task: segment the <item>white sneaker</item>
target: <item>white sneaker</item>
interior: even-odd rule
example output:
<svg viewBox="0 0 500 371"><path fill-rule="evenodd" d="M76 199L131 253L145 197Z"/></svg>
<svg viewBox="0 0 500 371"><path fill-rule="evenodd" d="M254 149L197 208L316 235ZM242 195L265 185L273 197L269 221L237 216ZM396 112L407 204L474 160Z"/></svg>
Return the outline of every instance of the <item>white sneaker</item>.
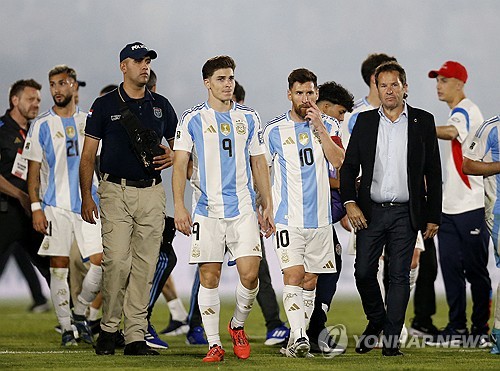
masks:
<svg viewBox="0 0 500 371"><path fill-rule="evenodd" d="M285 354L287 357L298 358L304 358L308 356L310 348L310 345L308 339L304 337L297 339L293 344L289 345L286 349Z"/></svg>

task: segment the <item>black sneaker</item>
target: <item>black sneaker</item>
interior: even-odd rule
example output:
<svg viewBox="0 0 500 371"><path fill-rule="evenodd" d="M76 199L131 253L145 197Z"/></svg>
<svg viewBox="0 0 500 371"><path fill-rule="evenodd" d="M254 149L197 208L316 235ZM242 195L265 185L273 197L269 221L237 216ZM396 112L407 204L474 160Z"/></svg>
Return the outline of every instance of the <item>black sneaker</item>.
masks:
<svg viewBox="0 0 500 371"><path fill-rule="evenodd" d="M419 323L419 322L414 320L411 325L409 329L409 335L412 336L421 338L426 337L438 335L439 331L430 321L430 324Z"/></svg>
<svg viewBox="0 0 500 371"><path fill-rule="evenodd" d="M458 347L463 345L468 339L469 334L467 329L456 329L448 325L444 329L440 331L430 339L425 340L425 343L430 346L443 347Z"/></svg>
<svg viewBox="0 0 500 371"><path fill-rule="evenodd" d="M186 321L181 321L173 320L171 319L167 327L159 332L162 334L170 336L174 336L187 334L189 330L189 326Z"/></svg>
<svg viewBox="0 0 500 371"><path fill-rule="evenodd" d="M115 355L115 340L117 332L111 333L101 330L99 336L95 345L95 351L97 355Z"/></svg>
<svg viewBox="0 0 500 371"><path fill-rule="evenodd" d="M137 356L146 356L159 355L159 352L150 348L146 343L145 341L136 341L126 345L124 349L124 355Z"/></svg>

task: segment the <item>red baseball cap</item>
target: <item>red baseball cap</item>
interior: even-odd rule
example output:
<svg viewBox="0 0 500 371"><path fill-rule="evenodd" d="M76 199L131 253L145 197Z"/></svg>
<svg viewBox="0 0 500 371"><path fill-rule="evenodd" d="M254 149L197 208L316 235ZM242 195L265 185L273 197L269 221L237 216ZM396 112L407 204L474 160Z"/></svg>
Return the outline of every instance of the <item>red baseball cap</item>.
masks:
<svg viewBox="0 0 500 371"><path fill-rule="evenodd" d="M428 74L428 78L434 78L439 75L443 76L447 78L455 78L460 80L466 83L468 76L466 68L461 64L455 61L448 61L443 64L439 70L431 70Z"/></svg>

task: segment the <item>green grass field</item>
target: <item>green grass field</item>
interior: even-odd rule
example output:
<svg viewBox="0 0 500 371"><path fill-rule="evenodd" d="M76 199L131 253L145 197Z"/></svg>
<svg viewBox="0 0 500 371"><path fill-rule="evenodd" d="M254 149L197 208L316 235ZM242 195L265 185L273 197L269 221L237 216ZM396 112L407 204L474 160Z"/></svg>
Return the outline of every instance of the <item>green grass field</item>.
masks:
<svg viewBox="0 0 500 371"><path fill-rule="evenodd" d="M265 338L265 328L260 309L257 304L249 317L246 327L252 346L252 356L247 360L238 360L232 352L230 339L225 328L231 316L233 306L229 300L222 304L221 326L222 340L226 349L226 360L219 364L204 364L200 361L208 349L204 346L189 346L184 343L185 337L162 337L170 344L170 349L161 351L161 355L156 357L125 357L120 349L115 356L96 356L90 345L82 344L68 350L60 346L60 335L53 330L56 320L54 313L32 314L26 312L28 302L0 302L0 369L118 369L122 370L143 369L172 369L181 370L197 368L234 370L242 368L256 370L268 369L305 370L368 370L413 370L436 369L443 370L454 369L473 370L500 369L500 357L489 354L489 350L450 348L404 348L405 357L383 358L379 349L364 355L357 355L354 350L355 345L353 335L359 335L364 329L366 322L358 298L335 300L329 316L329 324L343 324L347 329L349 340L349 346L346 354L332 358L325 358L319 355L312 359L291 359L280 356L278 348L263 345ZM155 309L153 321L158 331L167 324L168 310L163 301ZM446 322L446 304L440 299L439 311L435 318L436 325L444 326ZM407 325L411 314L410 309L407 318Z"/></svg>

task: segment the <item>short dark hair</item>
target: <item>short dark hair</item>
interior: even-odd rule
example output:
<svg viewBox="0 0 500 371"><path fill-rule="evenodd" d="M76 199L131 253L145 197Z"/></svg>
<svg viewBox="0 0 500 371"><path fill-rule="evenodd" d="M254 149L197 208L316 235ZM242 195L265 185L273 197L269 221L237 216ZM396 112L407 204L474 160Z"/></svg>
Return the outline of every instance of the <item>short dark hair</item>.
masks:
<svg viewBox="0 0 500 371"><path fill-rule="evenodd" d="M12 101L13 96L21 97L20 96L26 87L30 87L35 89L37 90L41 90L43 86L33 79L28 79L26 80L19 80L12 84L12 85L9 90L9 104L10 110L14 108Z"/></svg>
<svg viewBox="0 0 500 371"><path fill-rule="evenodd" d="M376 68L380 65L386 62L393 61L397 62L396 58L383 53L373 53L368 56L364 61L361 66L361 71L362 77L366 84L370 87L370 80L371 76L375 73Z"/></svg>
<svg viewBox="0 0 500 371"><path fill-rule="evenodd" d="M319 95L318 102L325 100L335 104L341 105L346 108L348 112L352 112L354 104L354 96L346 89L341 85L333 81L328 81L319 86Z"/></svg>
<svg viewBox="0 0 500 371"><path fill-rule="evenodd" d="M224 56L217 56L210 59L206 61L202 68L202 75L203 79L209 78L213 75L216 70L230 68L234 71L236 67L234 60L229 56L222 55Z"/></svg>
<svg viewBox="0 0 500 371"><path fill-rule="evenodd" d="M375 72L375 79L377 87L378 85L378 78L381 72L398 72L400 81L403 85L407 85L406 73L404 69L399 63L392 61L391 62L387 62L382 64L378 66Z"/></svg>
<svg viewBox="0 0 500 371"><path fill-rule="evenodd" d="M303 68L293 70L288 77L288 81L289 89L291 89L294 83L298 82L302 84L308 82L313 82L315 87L317 87L317 77L314 73L307 69Z"/></svg>
<svg viewBox="0 0 500 371"><path fill-rule="evenodd" d="M235 87L233 95L235 96L236 102L239 102L244 101L245 97L245 91L242 85L240 85L235 79Z"/></svg>
<svg viewBox="0 0 500 371"><path fill-rule="evenodd" d="M150 72L150 76L148 81L146 85L147 89L151 91L153 87L157 84L157 76L155 72L151 69Z"/></svg>
<svg viewBox="0 0 500 371"><path fill-rule="evenodd" d="M53 76L58 74L65 73L76 82L77 80L77 76L76 71L72 68L66 65L57 65L50 70L48 74L49 78L49 79Z"/></svg>
<svg viewBox="0 0 500 371"><path fill-rule="evenodd" d="M100 94L101 96L106 94L116 89L118 86L114 84L110 84L108 85L107 85L101 89Z"/></svg>

